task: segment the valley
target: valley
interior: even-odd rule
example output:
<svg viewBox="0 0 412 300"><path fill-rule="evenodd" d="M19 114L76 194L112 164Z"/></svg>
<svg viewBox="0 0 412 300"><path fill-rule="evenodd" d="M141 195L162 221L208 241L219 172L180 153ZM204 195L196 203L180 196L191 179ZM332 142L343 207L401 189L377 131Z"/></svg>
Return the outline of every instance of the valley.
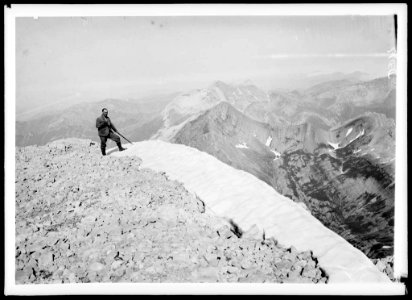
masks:
<svg viewBox="0 0 412 300"><path fill-rule="evenodd" d="M245 109L242 98L239 111L236 106L236 100L223 101L188 121L170 138L171 142L187 145L208 153L229 165L250 173L267 183L283 195L303 205L326 226L339 234L371 258L382 258L393 254L394 197L395 121L386 114L366 110L373 106L381 108L394 91L388 91L387 95L377 97L379 91L373 90L373 97L368 94L363 95L370 98L364 107L359 99L355 99L361 108L357 117L355 107L348 113L344 122L339 122L342 110L337 110L333 105L317 112L315 107L308 111L300 102L275 99L274 104L269 100L252 101ZM342 102L347 97L337 93L337 99ZM375 85L369 83L364 86L369 89ZM330 88L331 84L320 91L326 93L324 89ZM349 88L347 81L343 87ZM321 121L329 116L329 121ZM297 119L302 123L295 125Z"/></svg>

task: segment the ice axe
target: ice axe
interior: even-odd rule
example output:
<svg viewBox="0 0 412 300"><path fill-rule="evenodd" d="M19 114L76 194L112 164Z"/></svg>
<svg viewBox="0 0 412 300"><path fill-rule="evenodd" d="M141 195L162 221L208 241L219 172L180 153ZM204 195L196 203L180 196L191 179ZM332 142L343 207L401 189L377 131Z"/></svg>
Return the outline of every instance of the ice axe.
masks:
<svg viewBox="0 0 412 300"><path fill-rule="evenodd" d="M118 132L115 132L118 134L127 141L131 144L133 145L134 144L130 141L128 139Z"/></svg>

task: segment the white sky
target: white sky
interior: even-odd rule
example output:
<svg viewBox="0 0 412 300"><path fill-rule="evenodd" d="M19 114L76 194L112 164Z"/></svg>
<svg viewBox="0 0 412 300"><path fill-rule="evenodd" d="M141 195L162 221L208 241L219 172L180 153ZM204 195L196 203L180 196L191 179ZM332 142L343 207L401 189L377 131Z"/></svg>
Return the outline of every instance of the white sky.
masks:
<svg viewBox="0 0 412 300"><path fill-rule="evenodd" d="M204 87L216 80L232 82L249 79L262 88L271 88L275 82L299 74L308 74L316 72L345 72L362 71L377 77L386 75L388 67L388 51L394 47L393 19L389 17L369 16L315 16L187 16L149 17L40 17L36 19L29 17L16 17L16 96L17 110L58 101L95 100L113 97L129 97L136 98L157 93L172 92Z"/></svg>

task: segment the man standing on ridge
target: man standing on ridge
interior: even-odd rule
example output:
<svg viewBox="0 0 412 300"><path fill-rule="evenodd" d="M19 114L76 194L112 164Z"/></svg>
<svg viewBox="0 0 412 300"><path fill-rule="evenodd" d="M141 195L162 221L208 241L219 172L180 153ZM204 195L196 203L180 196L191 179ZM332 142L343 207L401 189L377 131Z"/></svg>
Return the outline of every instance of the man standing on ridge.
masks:
<svg viewBox="0 0 412 300"><path fill-rule="evenodd" d="M106 155L106 142L108 138L116 142L117 145L119 149L119 151L123 151L127 149L122 147L120 137L113 132L117 132L117 130L112 122L108 116L108 111L105 107L102 110L102 115L96 119L96 126L98 129L98 134L100 138L101 142L101 146L102 156Z"/></svg>

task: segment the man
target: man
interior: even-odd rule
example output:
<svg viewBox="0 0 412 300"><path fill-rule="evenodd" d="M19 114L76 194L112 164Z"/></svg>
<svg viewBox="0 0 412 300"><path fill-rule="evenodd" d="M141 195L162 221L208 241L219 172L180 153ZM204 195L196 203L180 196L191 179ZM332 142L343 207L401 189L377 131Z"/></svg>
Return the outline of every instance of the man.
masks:
<svg viewBox="0 0 412 300"><path fill-rule="evenodd" d="M108 138L116 142L117 145L119 149L119 151L123 151L127 149L122 147L120 137L117 135L113 133L118 131L117 130L112 122L108 116L108 111L105 107L102 110L102 115L96 119L96 126L98 129L98 134L100 138L101 142L101 146L102 156L106 155L106 143Z"/></svg>

